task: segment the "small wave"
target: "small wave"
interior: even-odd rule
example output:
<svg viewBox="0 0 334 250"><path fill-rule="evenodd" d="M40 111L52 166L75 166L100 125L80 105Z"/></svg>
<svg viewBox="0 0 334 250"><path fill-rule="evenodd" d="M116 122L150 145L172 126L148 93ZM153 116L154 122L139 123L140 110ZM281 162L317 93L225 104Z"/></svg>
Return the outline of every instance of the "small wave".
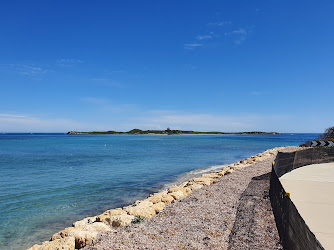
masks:
<svg viewBox="0 0 334 250"><path fill-rule="evenodd" d="M229 166L230 166L230 164L226 164L224 165L215 165L198 169L188 172L185 173L176 178L175 180L169 183L164 184L161 190L159 191L161 191L165 190L174 185L179 185L184 182L189 181L189 180L200 176L204 174L216 171L218 171Z"/></svg>

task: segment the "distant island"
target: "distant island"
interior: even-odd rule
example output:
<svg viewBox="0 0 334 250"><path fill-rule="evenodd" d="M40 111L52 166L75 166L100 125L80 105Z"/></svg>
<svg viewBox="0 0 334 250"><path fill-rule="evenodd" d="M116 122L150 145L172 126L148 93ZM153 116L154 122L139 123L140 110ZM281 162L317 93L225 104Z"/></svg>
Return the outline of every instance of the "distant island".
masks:
<svg viewBox="0 0 334 250"><path fill-rule="evenodd" d="M71 131L66 134L139 134L137 135L144 134L159 134L164 135L164 134L169 135L173 135L192 134L243 134L271 134L276 135L280 133L274 132L261 132L257 131L245 132L220 132L216 131L204 132L195 131L181 130L172 130L169 128L165 129L167 130L147 130L133 129L127 132L111 131L101 131L83 132Z"/></svg>

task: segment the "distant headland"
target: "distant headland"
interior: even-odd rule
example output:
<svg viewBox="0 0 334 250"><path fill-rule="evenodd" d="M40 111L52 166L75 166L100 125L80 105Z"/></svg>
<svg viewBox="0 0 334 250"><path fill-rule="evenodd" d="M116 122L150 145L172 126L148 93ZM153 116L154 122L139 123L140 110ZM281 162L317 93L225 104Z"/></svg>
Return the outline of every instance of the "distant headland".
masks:
<svg viewBox="0 0 334 250"><path fill-rule="evenodd" d="M262 132L258 131L244 132L224 132L214 131L204 132L185 130L172 130L169 128L165 129L167 130L149 130L133 129L129 131L125 132L113 131L98 131L84 132L70 131L66 134L136 134L140 135L141 134L145 134L172 135L193 134L229 134L233 135L238 134L271 134L276 135L280 133L274 132Z"/></svg>

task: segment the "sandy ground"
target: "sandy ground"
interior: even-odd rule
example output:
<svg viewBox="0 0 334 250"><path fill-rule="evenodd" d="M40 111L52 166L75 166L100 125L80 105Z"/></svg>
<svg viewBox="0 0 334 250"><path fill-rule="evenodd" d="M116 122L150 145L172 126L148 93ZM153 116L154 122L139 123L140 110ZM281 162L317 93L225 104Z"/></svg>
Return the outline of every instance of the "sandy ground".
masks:
<svg viewBox="0 0 334 250"><path fill-rule="evenodd" d="M110 232L100 235L94 245L85 249L282 249L275 223L269 197L270 175L273 157L248 167L243 168L223 177L216 183L196 191L185 198L168 205L164 210L155 217L127 227L114 229ZM289 147L284 151L293 151L297 147Z"/></svg>

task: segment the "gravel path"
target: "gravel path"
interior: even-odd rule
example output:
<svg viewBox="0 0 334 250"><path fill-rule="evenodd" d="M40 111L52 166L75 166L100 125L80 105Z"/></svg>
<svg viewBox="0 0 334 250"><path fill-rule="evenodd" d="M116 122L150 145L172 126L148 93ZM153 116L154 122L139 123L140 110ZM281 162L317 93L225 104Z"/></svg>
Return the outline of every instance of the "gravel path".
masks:
<svg viewBox="0 0 334 250"><path fill-rule="evenodd" d="M271 208L269 197L269 181L273 157L236 171L219 179L216 183L210 186L206 186L183 199L167 205L165 209L155 217L138 224L134 224L128 227L115 229L100 236L94 245L85 249L282 249ZM296 147L290 147L285 151L294 151Z"/></svg>

